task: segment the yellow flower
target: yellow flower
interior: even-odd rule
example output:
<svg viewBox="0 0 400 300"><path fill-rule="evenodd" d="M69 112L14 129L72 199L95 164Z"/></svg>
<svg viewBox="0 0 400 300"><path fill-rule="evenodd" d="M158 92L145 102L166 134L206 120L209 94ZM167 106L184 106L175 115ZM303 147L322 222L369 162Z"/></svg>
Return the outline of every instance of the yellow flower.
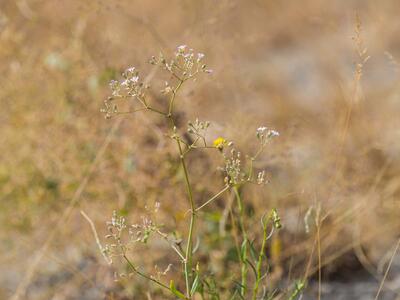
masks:
<svg viewBox="0 0 400 300"><path fill-rule="evenodd" d="M227 141L223 138L221 137L217 137L219 138L215 139L213 143L214 147L219 148L217 149L221 150L227 145Z"/></svg>

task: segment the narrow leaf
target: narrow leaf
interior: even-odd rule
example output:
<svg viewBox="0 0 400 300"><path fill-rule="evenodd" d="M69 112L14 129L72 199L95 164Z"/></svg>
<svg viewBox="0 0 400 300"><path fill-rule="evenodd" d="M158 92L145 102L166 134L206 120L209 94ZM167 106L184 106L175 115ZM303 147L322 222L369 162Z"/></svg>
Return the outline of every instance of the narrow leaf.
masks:
<svg viewBox="0 0 400 300"><path fill-rule="evenodd" d="M194 280L191 288L190 295L194 295L192 294L196 293L198 286L200 281L199 276L197 273L196 276Z"/></svg>
<svg viewBox="0 0 400 300"><path fill-rule="evenodd" d="M249 266L250 264L250 266L254 273L255 277L256 279L257 277L257 273L256 269L252 263L251 264L250 260L247 259L246 262Z"/></svg>
<svg viewBox="0 0 400 300"><path fill-rule="evenodd" d="M179 298L182 299L186 299L186 298L183 293L182 293L176 289L175 284L173 280L171 280L170 283L170 288L171 292Z"/></svg>

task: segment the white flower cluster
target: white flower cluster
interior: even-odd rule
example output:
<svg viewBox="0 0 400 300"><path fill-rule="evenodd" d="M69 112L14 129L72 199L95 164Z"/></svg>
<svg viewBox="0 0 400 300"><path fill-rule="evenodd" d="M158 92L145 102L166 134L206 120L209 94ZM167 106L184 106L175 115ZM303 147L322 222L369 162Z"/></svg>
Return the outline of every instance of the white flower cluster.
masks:
<svg viewBox="0 0 400 300"><path fill-rule="evenodd" d="M119 81L113 80L109 83L112 91L112 97L122 97L127 96L134 97L143 98L145 94L145 89L150 87L146 85L140 81L139 73L135 67L131 67L127 69L122 73L123 80Z"/></svg>
<svg viewBox="0 0 400 300"><path fill-rule="evenodd" d="M224 154L225 161L225 165L223 169L224 172L226 176L225 177L225 183L229 184L230 185L234 185L242 183L247 180L246 179L246 174L242 171L241 166L241 153L233 149L231 151L231 156L226 158Z"/></svg>
<svg viewBox="0 0 400 300"><path fill-rule="evenodd" d="M208 73L212 73L212 70L208 69L206 65L203 62L205 55L202 53L195 53L193 49L189 48L185 45L182 45L176 48L175 57L168 62L161 53L157 59L154 55L149 62L154 65L159 65L161 66L179 80L184 81L188 79L194 78L197 74L201 72Z"/></svg>
<svg viewBox="0 0 400 300"><path fill-rule="evenodd" d="M138 242L147 243L147 242L149 238L152 233L158 230L158 228L156 224L150 219L146 217L142 216L142 223L140 224L134 224L130 226L129 231L129 235L132 243L133 242Z"/></svg>
<svg viewBox="0 0 400 300"><path fill-rule="evenodd" d="M118 215L116 211L114 211L112 216L111 221L107 222L107 229L109 233L106 237L107 239L111 239L113 242L109 244L106 244L104 248L102 248L103 255L105 255L106 259L109 263L112 263L113 257L120 256L123 254L122 252L124 248L124 244L122 240L122 235L124 231L127 227L126 222L124 217Z"/></svg>
<svg viewBox="0 0 400 300"><path fill-rule="evenodd" d="M267 144L269 140L275 137L279 136L279 132L275 130L267 128L268 127L262 126L264 127L259 127L256 131L256 135L257 137L260 141L263 146Z"/></svg>
<svg viewBox="0 0 400 300"><path fill-rule="evenodd" d="M117 212L113 210L113 214L110 222L107 222L109 232L112 234L118 234L122 232L126 227L126 221L124 217L122 216L118 216ZM115 228L116 230L116 231L114 230Z"/></svg>
<svg viewBox="0 0 400 300"><path fill-rule="evenodd" d="M194 122L190 121L188 122L188 126L187 133L195 135L199 137L204 137L206 131L210 125L210 122L208 121L199 121L199 119L196 119Z"/></svg>
<svg viewBox="0 0 400 300"><path fill-rule="evenodd" d="M259 172L257 176L257 184L261 185L262 184L266 184L268 182L265 177L265 172L264 170L260 172Z"/></svg>
<svg viewBox="0 0 400 300"><path fill-rule="evenodd" d="M118 107L114 100L121 98L123 99L128 98L135 98L144 103L145 92L149 87L149 86L140 81L139 73L135 67L131 67L127 69L122 73L123 79L119 81L117 80L111 80L109 84L112 94L109 98L104 101L104 108L101 109L101 112L104 113L106 118L111 118L111 116L118 113Z"/></svg>
<svg viewBox="0 0 400 300"><path fill-rule="evenodd" d="M207 68L203 61L205 56L203 53L195 53L193 49L189 48L185 45L182 45L176 48L175 55L168 62L161 53L157 59L154 55L150 60L150 64L161 66L164 69L171 75L175 82L173 83L165 82L165 88L162 89L161 94L172 94L173 99L181 86L186 80L193 79L194 81L199 73L212 73L212 70L208 69ZM149 109L149 106L146 101L146 90L151 88L140 80L139 73L135 67L130 67L122 73L123 80L111 80L109 84L111 89L111 96L104 101L104 106L101 110L105 115L106 118L111 118L113 115L121 113L128 113L131 111L121 112L118 110L118 106L114 100L121 99L127 99L131 98L136 99L143 105L143 109ZM173 100L171 100L170 108L172 110Z"/></svg>
<svg viewBox="0 0 400 300"><path fill-rule="evenodd" d="M108 262L112 262L113 258L123 256L133 243L139 242L146 243L154 231L161 235L159 226L148 217L142 216L142 222L139 224L128 225L124 217L118 215L116 211L114 211L110 222L106 222L108 233L105 238L112 241L101 248ZM160 204L157 202L154 207L154 214L158 211ZM125 239L128 235L129 239Z"/></svg>

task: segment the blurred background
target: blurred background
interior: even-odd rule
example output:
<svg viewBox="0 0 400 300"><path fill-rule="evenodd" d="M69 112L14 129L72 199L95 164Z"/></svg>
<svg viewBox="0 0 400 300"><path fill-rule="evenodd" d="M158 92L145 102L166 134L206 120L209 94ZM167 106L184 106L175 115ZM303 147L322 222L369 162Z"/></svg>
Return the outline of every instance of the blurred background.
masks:
<svg viewBox="0 0 400 300"><path fill-rule="evenodd" d="M168 226L185 227L186 202L175 200L184 197L186 191L181 187L182 175L176 167L178 157L163 132L164 126L160 119L139 114L105 120L100 111L109 92L108 83L129 66L137 66L143 75L153 72L147 60L160 52L170 55L178 45L185 44L204 54L213 74L185 87L180 97L179 112L182 126L196 118L211 121L210 140L222 135L246 153L255 149L255 129L262 125L274 128L281 134L262 156L256 167L267 170L271 183L263 189L249 189L246 202L254 221L254 237L259 233L259 214L275 206L280 213L285 228L276 236L270 251L272 284L285 289L293 279L309 276L309 284L303 299L316 299L319 272L322 279L322 299L374 299L387 267L391 266L379 299L400 299L400 253L393 256L400 231L400 64L400 2L396 0L279 1L263 0L179 0L161 1L118 0L98 1L1 0L0 5L0 207L0 299L146 299L148 284L138 279L114 281L114 271L102 259L89 225L79 212L85 211L94 222L101 238L106 234L105 223L116 209L132 221L140 217L149 205L161 202L160 218ZM222 274L230 271L228 255L218 243L218 227L226 202L220 198L215 205L218 209L203 216L199 229L206 237L199 249L214 272ZM222 184L217 171L219 161L205 154L190 159L193 175L200 179L195 186L198 202L218 191ZM156 244L140 250L137 258L151 269L156 259L163 268L168 258L165 246ZM162 105L165 99L155 90L154 101ZM156 73L151 81L164 83Z"/></svg>

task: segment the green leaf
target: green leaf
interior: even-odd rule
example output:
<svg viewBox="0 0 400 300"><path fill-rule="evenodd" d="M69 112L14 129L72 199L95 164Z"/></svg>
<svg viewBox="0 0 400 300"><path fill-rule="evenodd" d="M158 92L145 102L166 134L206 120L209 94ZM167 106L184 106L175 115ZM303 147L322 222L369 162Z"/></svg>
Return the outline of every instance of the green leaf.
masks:
<svg viewBox="0 0 400 300"><path fill-rule="evenodd" d="M186 299L186 298L183 293L182 293L176 289L175 284L173 280L171 280L170 283L170 288L171 292L179 298L182 299Z"/></svg>
<svg viewBox="0 0 400 300"><path fill-rule="evenodd" d="M250 253L253 260L253 261L257 262L258 261L257 252L254 246L254 241L250 242L249 243L250 249Z"/></svg>
<svg viewBox="0 0 400 300"><path fill-rule="evenodd" d="M250 260L247 259L246 262L252 269L256 278L257 278L257 273L256 269L253 264L252 264Z"/></svg>
<svg viewBox="0 0 400 300"><path fill-rule="evenodd" d="M234 296L237 296L241 298L239 299L245 300L243 296L242 296L240 292L244 287L241 283L237 281L233 281L233 282L235 285L235 291ZM237 298L233 298L231 299L235 299Z"/></svg>
<svg viewBox="0 0 400 300"><path fill-rule="evenodd" d="M298 299L298 295L299 297L305 287L305 282L301 280L299 280L295 282L295 284L294 289L289 298L289 300L293 300Z"/></svg>
<svg viewBox="0 0 400 300"><path fill-rule="evenodd" d="M246 239L242 242L241 249L241 260L244 261L244 260L247 255L247 241Z"/></svg>
<svg viewBox="0 0 400 300"><path fill-rule="evenodd" d="M191 288L190 295L194 295L192 294L196 293L198 286L200 281L199 276L197 273L196 276L194 280Z"/></svg>

